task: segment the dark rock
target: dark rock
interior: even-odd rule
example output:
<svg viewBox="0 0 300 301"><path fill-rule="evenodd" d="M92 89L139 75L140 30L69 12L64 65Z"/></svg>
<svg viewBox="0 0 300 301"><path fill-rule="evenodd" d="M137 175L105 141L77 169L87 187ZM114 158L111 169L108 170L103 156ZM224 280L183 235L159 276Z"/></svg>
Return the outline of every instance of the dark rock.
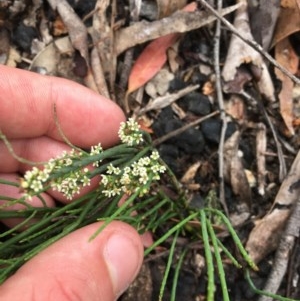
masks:
<svg viewBox="0 0 300 301"><path fill-rule="evenodd" d="M178 136L177 145L186 152L186 153L191 155L196 154L200 154L204 148L205 145L205 141L202 132L194 128L190 128L180 135Z"/></svg>
<svg viewBox="0 0 300 301"><path fill-rule="evenodd" d="M205 61L209 57L211 56L213 42L210 40L206 39L201 32L202 31L192 31L187 33L186 33L180 43L179 48L179 52L182 57L188 62L197 63Z"/></svg>
<svg viewBox="0 0 300 301"><path fill-rule="evenodd" d="M79 52L80 51L75 51L74 58L74 66L73 71L75 75L83 78L87 75L88 69L88 68L87 64L85 60L81 55Z"/></svg>
<svg viewBox="0 0 300 301"><path fill-rule="evenodd" d="M162 110L157 119L152 126L152 128L156 136L160 137L166 134L165 126L166 122L166 120L170 120L174 118L173 112L171 108L172 107L167 107Z"/></svg>
<svg viewBox="0 0 300 301"><path fill-rule="evenodd" d="M169 86L169 92L172 93L182 89L186 87L187 85L187 83L180 79L181 78L175 77L174 79L170 81Z"/></svg>
<svg viewBox="0 0 300 301"><path fill-rule="evenodd" d="M191 79L191 83L194 84L198 84L202 85L209 80L209 76L206 75L202 73L198 70L194 71L196 72L193 72Z"/></svg>
<svg viewBox="0 0 300 301"><path fill-rule="evenodd" d="M75 11L81 18L85 16L89 13L94 9L96 4L96 0L90 0L88 1L84 0L80 0L74 5L74 9Z"/></svg>
<svg viewBox="0 0 300 301"><path fill-rule="evenodd" d="M179 148L171 144L168 144L164 143L158 147L158 152L159 150L160 155L163 160L171 169L175 174L177 174L179 170L178 168L177 159L179 156Z"/></svg>
<svg viewBox="0 0 300 301"><path fill-rule="evenodd" d="M192 92L182 98L179 103L184 109L189 111L197 115L206 115L210 113L211 113L211 104L208 98L208 97L201 93L197 92Z"/></svg>
<svg viewBox="0 0 300 301"><path fill-rule="evenodd" d="M27 26L22 22L20 22L17 27L13 30L12 37L13 41L21 50L25 51L30 52L31 44L32 44L32 40L38 37L38 33L35 27Z"/></svg>
<svg viewBox="0 0 300 301"><path fill-rule="evenodd" d="M189 128L189 129L178 135L169 139L167 142L168 144L170 143L174 146L178 147L179 150L185 152L186 155L196 154L201 152L203 150L205 142L202 132L200 130L193 128ZM165 135L184 126L186 124L182 121L174 118L172 110L166 110L166 109L162 111L157 120L152 127L155 133L158 137Z"/></svg>
<svg viewBox="0 0 300 301"><path fill-rule="evenodd" d="M222 122L220 119L212 118L211 119L205 120L201 125L201 130L206 140L212 143L218 144L220 140L221 129L222 127ZM225 139L229 138L237 129L237 125L233 122L229 122L227 125L227 131L226 129Z"/></svg>

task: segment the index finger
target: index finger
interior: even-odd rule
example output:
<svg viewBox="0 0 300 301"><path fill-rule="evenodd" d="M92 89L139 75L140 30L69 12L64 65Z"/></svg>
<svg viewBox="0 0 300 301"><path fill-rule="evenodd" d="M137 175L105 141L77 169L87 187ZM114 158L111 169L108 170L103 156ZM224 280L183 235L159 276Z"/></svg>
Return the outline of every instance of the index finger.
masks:
<svg viewBox="0 0 300 301"><path fill-rule="evenodd" d="M22 70L8 67L0 65L0 129L6 135L8 139L27 138L39 137L45 135L57 140L62 141L63 139L58 131L54 116L54 107L56 108L57 116L62 131L70 142L75 145L81 147L87 147L101 142L104 147L108 147L117 142L118 139L117 134L120 123L125 118L123 112L115 103L76 83L65 79L45 76Z"/></svg>

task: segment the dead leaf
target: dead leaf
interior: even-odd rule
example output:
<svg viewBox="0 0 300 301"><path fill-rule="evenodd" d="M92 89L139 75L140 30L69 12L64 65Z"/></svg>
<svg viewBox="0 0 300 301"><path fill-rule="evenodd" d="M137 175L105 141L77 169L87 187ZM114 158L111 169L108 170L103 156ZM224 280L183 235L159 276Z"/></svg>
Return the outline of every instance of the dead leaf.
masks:
<svg viewBox="0 0 300 301"><path fill-rule="evenodd" d="M167 49L173 45L180 36L179 34L174 33L159 38L150 43L144 50L138 58L133 66L129 77L127 94L131 93L148 82L151 78L155 76L165 63L167 59L167 55L166 53ZM184 8L184 11L194 11L197 7L195 1Z"/></svg>
<svg viewBox="0 0 300 301"><path fill-rule="evenodd" d="M29 70L33 70L33 68L40 67L44 68L47 70L47 74L50 75L56 75L57 67L58 61L59 63L60 54L54 43L51 43L47 46L35 56L29 68Z"/></svg>
<svg viewBox="0 0 300 301"><path fill-rule="evenodd" d="M59 15L54 21L53 24L53 35L54 37L58 37L64 35L66 35L68 32L68 30L61 18Z"/></svg>
<svg viewBox="0 0 300 301"><path fill-rule="evenodd" d="M239 196L241 201L246 204L250 209L251 205L251 192L250 188L240 156L238 154L238 150L240 138L240 132L236 131L231 137L227 139L224 145L224 180L231 184L234 194Z"/></svg>
<svg viewBox="0 0 300 301"><path fill-rule="evenodd" d="M206 81L208 82L205 82L202 88L202 93L205 95L212 95L215 91L215 85L210 81Z"/></svg>
<svg viewBox="0 0 300 301"><path fill-rule="evenodd" d="M232 95L231 95L229 100L225 102L225 109L226 113L236 120L240 122L244 122L246 118L245 115L246 110L245 109L245 105L244 101L239 95L235 94L234 94Z"/></svg>
<svg viewBox="0 0 300 301"><path fill-rule="evenodd" d="M160 19L170 15L176 11L181 9L185 6L187 1L185 0L157 0L158 14L158 18Z"/></svg>
<svg viewBox="0 0 300 301"><path fill-rule="evenodd" d="M162 96L166 94L169 89L170 82L175 78L173 77L175 77L173 73L169 72L169 70L165 68L163 68L145 85L145 90L148 95L153 99L157 98L158 96Z"/></svg>
<svg viewBox="0 0 300 301"><path fill-rule="evenodd" d="M281 233L283 229L284 223L287 219L289 215L289 210L285 209L275 209L271 214L266 216L261 220L257 222L250 235L248 241L246 245L246 249L252 259L256 264L260 262L264 257L270 253L275 250L278 245Z"/></svg>
<svg viewBox="0 0 300 301"><path fill-rule="evenodd" d="M275 70L276 77L281 80L282 84L282 88L278 96L280 103L280 109L281 115L290 133L290 135L294 135L295 133L293 126L293 121L294 117L293 114L293 88L294 84L292 80L281 72L277 67ZM297 73L299 61L298 57L295 53L287 37L276 44L275 49L275 55L276 61L288 70L293 74Z"/></svg>
<svg viewBox="0 0 300 301"><path fill-rule="evenodd" d="M278 19L277 24L275 28L274 36L272 42L271 47L273 47L279 42L285 38L296 32L300 31L300 22L299 11L300 10L295 7L288 8L290 7L284 8L282 6ZM294 2L295 4L295 1L291 1Z"/></svg>
<svg viewBox="0 0 300 301"><path fill-rule="evenodd" d="M267 145L267 140L266 135L267 137L266 131L266 127L263 123L259 123L257 126L258 132L257 130L256 141L256 152L258 183L258 193L263 196L265 193L265 186L266 166L266 160L265 156Z"/></svg>
<svg viewBox="0 0 300 301"><path fill-rule="evenodd" d="M268 51L271 43L278 18L280 11L280 0L274 0L270 1L261 1L256 5L250 6L250 3L253 3L253 1L248 1L249 5L250 21L251 27L251 31L255 40L260 44L265 51Z"/></svg>
<svg viewBox="0 0 300 301"><path fill-rule="evenodd" d="M283 8L295 8L296 2L295 4L295 0L281 0L280 3Z"/></svg>
<svg viewBox="0 0 300 301"><path fill-rule="evenodd" d="M252 76L251 72L249 67L248 69L246 65L240 65L240 66L236 68L236 72L234 77L233 80L230 80L223 84L223 91L226 93L232 93L236 94L242 92L244 88L244 85L249 82L253 79L253 74Z"/></svg>
<svg viewBox="0 0 300 301"><path fill-rule="evenodd" d="M180 182L184 184L190 184L194 182L194 179L196 174L198 170L201 165L201 163L202 162L198 161L196 162L190 166L181 179Z"/></svg>
<svg viewBox="0 0 300 301"><path fill-rule="evenodd" d="M171 71L174 75L177 72L180 66L178 58L178 47L178 43L177 43L173 46L177 46L177 47L173 47L168 49L167 51L168 63ZM177 49L174 49L175 48Z"/></svg>
<svg viewBox="0 0 300 301"><path fill-rule="evenodd" d="M258 222L251 232L247 243L246 248L254 262L257 263L263 259L267 255L277 248L281 232L288 217L289 217L291 208L293 208L293 204L299 199L299 190L300 168L300 151L299 151L286 178L283 182L276 197L271 210L262 220Z"/></svg>
<svg viewBox="0 0 300 301"><path fill-rule="evenodd" d="M222 71L222 75L226 83L232 81L236 78L237 68L243 64L247 64L252 65L255 70L260 68L261 72L261 77L257 82L259 90L268 100L274 102L275 100L275 93L272 79L268 71L268 69L261 55L255 50L235 35L232 35L229 48L223 70ZM253 37L250 30L248 14L246 2L243 1L241 6L237 9L236 14L234 21L234 26L240 33L243 37L249 39L247 40L253 41Z"/></svg>
<svg viewBox="0 0 300 301"><path fill-rule="evenodd" d="M137 120L137 121L139 125L141 130L146 132L150 134L153 134L154 133L151 127L151 122L145 115L143 116Z"/></svg>

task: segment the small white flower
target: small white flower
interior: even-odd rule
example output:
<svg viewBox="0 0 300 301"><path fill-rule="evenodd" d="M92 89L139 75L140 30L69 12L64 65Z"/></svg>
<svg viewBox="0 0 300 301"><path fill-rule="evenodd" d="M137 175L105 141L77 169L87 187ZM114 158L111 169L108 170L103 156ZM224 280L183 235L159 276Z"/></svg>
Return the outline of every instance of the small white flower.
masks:
<svg viewBox="0 0 300 301"><path fill-rule="evenodd" d="M144 185L146 185L149 179L147 173L143 174L142 173L139 179L139 182Z"/></svg>
<svg viewBox="0 0 300 301"><path fill-rule="evenodd" d="M143 142L143 137L141 132L140 131L140 127L138 123L132 118L129 118L127 122L122 122L119 129L118 134L121 141L129 146L137 145Z"/></svg>
<svg viewBox="0 0 300 301"><path fill-rule="evenodd" d="M131 179L128 173L124 173L120 180L120 183L123 185L129 185L131 183Z"/></svg>
<svg viewBox="0 0 300 301"><path fill-rule="evenodd" d="M105 175L101 175L102 179L101 177L101 184L105 186L107 186L107 185L109 181L107 176Z"/></svg>
<svg viewBox="0 0 300 301"><path fill-rule="evenodd" d="M66 166L68 166L72 165L73 161L70 157L66 158L65 159L64 165Z"/></svg>
<svg viewBox="0 0 300 301"><path fill-rule="evenodd" d="M157 150L154 150L150 156L151 159L156 161L160 158L159 154Z"/></svg>
<svg viewBox="0 0 300 301"><path fill-rule="evenodd" d="M81 178L81 181L84 187L86 186L90 186L90 179L86 176L84 176L82 180Z"/></svg>
<svg viewBox="0 0 300 301"><path fill-rule="evenodd" d="M38 192L41 191L43 187L42 183L38 180L33 180L31 184L30 185L30 190L31 188L34 192Z"/></svg>
<svg viewBox="0 0 300 301"><path fill-rule="evenodd" d="M43 169L45 170L40 170L39 175L38 173L37 179L42 182L46 182L47 181L49 177L49 172L48 174L47 170Z"/></svg>
<svg viewBox="0 0 300 301"><path fill-rule="evenodd" d="M103 190L102 192L105 196L109 198L115 195L113 190Z"/></svg>
<svg viewBox="0 0 300 301"><path fill-rule="evenodd" d="M101 153L102 151L103 153L103 150L100 142L99 144L91 147L90 155L97 155Z"/></svg>
<svg viewBox="0 0 300 301"><path fill-rule="evenodd" d="M100 165L100 161L96 161L92 163L92 166L95 167L99 167Z"/></svg>

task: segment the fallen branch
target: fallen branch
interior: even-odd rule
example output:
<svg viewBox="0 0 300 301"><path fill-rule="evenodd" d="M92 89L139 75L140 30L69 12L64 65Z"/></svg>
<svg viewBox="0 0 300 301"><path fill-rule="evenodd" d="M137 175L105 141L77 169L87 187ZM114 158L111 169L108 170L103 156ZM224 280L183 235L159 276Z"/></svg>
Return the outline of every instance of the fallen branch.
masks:
<svg viewBox="0 0 300 301"><path fill-rule="evenodd" d="M203 11L191 12L178 11L170 16L157 21L152 22L142 21L123 29L121 29L115 33L115 52L117 56L127 49L139 44L173 33L182 33L197 29L211 23L217 19L215 16L211 15L211 13ZM241 5L237 4L221 10L221 16L226 15L236 10Z"/></svg>

